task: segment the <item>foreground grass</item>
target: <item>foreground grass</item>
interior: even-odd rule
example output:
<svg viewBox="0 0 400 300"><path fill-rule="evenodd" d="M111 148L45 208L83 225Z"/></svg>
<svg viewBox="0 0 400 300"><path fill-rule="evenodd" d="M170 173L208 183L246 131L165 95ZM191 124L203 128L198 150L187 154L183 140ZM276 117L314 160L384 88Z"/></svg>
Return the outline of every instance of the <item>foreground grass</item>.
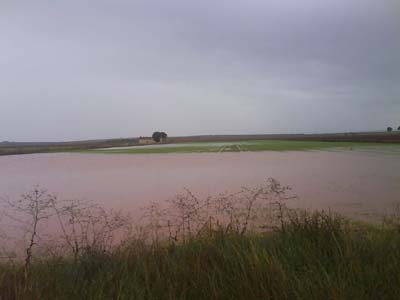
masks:
<svg viewBox="0 0 400 300"><path fill-rule="evenodd" d="M261 140L257 141L248 141L224 143L199 143L163 145L159 146L134 147L125 149L116 149L92 150L87 152L94 153L130 154L170 153L182 153L205 152L230 152L253 151L297 151L334 149L341 150L366 149L386 149L400 153L400 145L386 145L374 143L340 142L301 141L269 140Z"/></svg>
<svg viewBox="0 0 400 300"><path fill-rule="evenodd" d="M145 299L352 299L400 299L400 232L394 227L369 227L362 225L350 225L341 218L322 214L315 214L294 219L283 227L271 233L243 235L221 232L196 237L183 244L155 243L149 245L141 241L131 241L117 251L109 253L88 252L75 262L67 258L43 258L32 265L26 280L22 269L15 265L0 265L0 299Z"/></svg>

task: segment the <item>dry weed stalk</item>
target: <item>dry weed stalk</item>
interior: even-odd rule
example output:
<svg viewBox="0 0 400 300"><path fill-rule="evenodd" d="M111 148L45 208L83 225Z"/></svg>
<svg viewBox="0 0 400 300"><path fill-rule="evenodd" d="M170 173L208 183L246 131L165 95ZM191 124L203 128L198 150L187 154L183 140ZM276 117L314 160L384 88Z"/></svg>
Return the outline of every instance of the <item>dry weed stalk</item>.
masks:
<svg viewBox="0 0 400 300"><path fill-rule="evenodd" d="M25 234L27 237L27 245L25 250L26 254L24 260L25 262L24 266L26 271L27 271L31 263L33 255L33 248L37 243L39 226L43 220L48 220L52 215L50 208L52 201L52 196L48 194L46 190L40 189L37 186L35 189L26 194L22 195L20 199L14 202L8 199L3 199L8 207L8 211L6 215L23 226Z"/></svg>
<svg viewBox="0 0 400 300"><path fill-rule="evenodd" d="M4 215L18 224L24 233L24 239L26 246L24 261L24 265L27 272L32 261L34 247L39 246L38 250L45 249L49 253L55 256L58 248L63 252L70 251L76 261L84 252L95 251L106 251L111 249L115 243L116 239L122 239L124 234L129 230L131 223L130 216L114 210L107 211L103 208L86 201L78 200L72 200L62 201L50 194L45 190L36 188L32 191L23 195L16 201L12 201L7 198L3 200L6 206ZM51 225L53 233L49 233L40 228L44 220Z"/></svg>
<svg viewBox="0 0 400 300"><path fill-rule="evenodd" d="M189 239L201 235L211 236L217 233L233 233L243 235L250 230L259 230L283 225L285 216L287 212L286 201L297 197L289 195L290 188L282 185L275 179L269 178L263 186L250 188L245 186L237 193L224 193L213 197L199 198L187 189L173 199L160 203L153 202L145 208L137 226L133 224L129 215L113 210L107 211L100 206L87 201L79 200L61 200L45 191L38 188L29 193L22 196L18 201L14 202L7 199L6 203L9 209L6 215L24 225L26 240L25 270L29 268L33 255L33 249L39 241L42 247L48 242L47 252L56 257L58 249L64 254L68 253L77 261L83 254L94 251L111 252L113 247L119 245L128 234L131 241L149 241L156 246L161 240L168 239L171 243L181 242L185 243ZM54 227L55 236L46 240L44 236L45 232L39 232L39 226L44 220Z"/></svg>
<svg viewBox="0 0 400 300"><path fill-rule="evenodd" d="M167 201L162 205L158 203L153 203L145 209L142 221L152 241L158 241L161 236L167 236L171 242L184 242L189 238L203 234L213 235L216 232L222 232L227 233L232 232L243 235L252 227L252 229L282 226L285 217L286 205L287 200L296 199L297 197L289 194L291 190L289 187L281 185L277 180L269 178L264 186L253 188L243 187L238 193L224 193L214 197L209 197L202 199L195 196L190 190L186 189L184 193L176 196L176 198ZM265 224L266 219L270 224Z"/></svg>
<svg viewBox="0 0 400 300"><path fill-rule="evenodd" d="M91 203L87 201L77 200L58 201L54 197L52 208L54 212L61 230L60 240L64 242L64 248L69 248L72 253L75 260L77 260L83 252L98 251L104 252L110 250L114 244L116 238L122 238L123 231L127 231L130 225L130 216L119 211L107 211L100 206Z"/></svg>

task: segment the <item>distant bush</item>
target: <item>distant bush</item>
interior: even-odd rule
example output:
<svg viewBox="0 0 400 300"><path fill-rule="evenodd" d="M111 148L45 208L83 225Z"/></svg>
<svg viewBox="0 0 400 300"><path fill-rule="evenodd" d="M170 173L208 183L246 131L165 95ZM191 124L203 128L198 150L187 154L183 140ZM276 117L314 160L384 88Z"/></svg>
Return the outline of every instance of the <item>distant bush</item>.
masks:
<svg viewBox="0 0 400 300"><path fill-rule="evenodd" d="M159 143L161 139L161 133L157 131L153 133L152 138L156 143Z"/></svg>
<svg viewBox="0 0 400 300"><path fill-rule="evenodd" d="M160 142L166 142L167 137L168 137L166 133L164 132L159 132L157 131L153 133L152 138L155 142L159 143Z"/></svg>
<svg viewBox="0 0 400 300"><path fill-rule="evenodd" d="M392 132L393 130L393 128L392 127L388 127L387 130L387 132Z"/></svg>

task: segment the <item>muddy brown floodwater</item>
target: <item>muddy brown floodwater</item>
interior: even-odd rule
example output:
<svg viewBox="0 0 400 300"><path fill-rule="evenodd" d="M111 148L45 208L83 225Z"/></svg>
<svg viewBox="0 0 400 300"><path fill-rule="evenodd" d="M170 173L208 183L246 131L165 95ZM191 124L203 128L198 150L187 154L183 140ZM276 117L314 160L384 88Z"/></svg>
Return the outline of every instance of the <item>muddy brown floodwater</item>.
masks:
<svg viewBox="0 0 400 300"><path fill-rule="evenodd" d="M159 201L172 198L186 187L199 196L215 195L222 192L239 190L241 186L261 185L267 178L272 177L293 188L299 199L291 205L308 209L330 209L352 217L364 219L391 212L400 200L400 156L376 152L338 151L310 151L308 152L252 152L230 153L154 154L141 155L105 154L80 154L68 153L9 156L0 157L0 196L16 199L37 185L65 199L75 198L91 200L107 208L121 209L134 213L151 201Z"/></svg>

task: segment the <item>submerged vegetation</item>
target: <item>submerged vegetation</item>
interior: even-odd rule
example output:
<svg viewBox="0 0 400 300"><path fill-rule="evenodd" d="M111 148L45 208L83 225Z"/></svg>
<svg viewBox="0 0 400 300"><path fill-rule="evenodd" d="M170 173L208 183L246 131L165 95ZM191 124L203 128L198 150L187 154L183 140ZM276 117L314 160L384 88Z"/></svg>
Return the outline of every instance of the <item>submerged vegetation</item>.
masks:
<svg viewBox="0 0 400 300"><path fill-rule="evenodd" d="M203 142L195 143L188 143L165 145L159 146L159 145L140 147L121 148L111 149L90 150L87 152L94 153L129 154L173 153L213 152L232 152L255 151L296 151L319 150L343 150L366 149L374 149L394 151L396 153L400 153L400 145L390 144L347 142L334 142L312 141L300 141L278 140L259 140L257 141L252 141L230 142L222 143L218 142L214 143Z"/></svg>
<svg viewBox="0 0 400 300"><path fill-rule="evenodd" d="M0 265L0 299L226 299L400 299L400 220L397 215L390 216L380 225L370 225L351 222L333 213L319 212L314 213L289 209L285 203L297 200L291 189L270 178L263 187L242 188L239 192L200 199L188 191L165 203L153 203L144 209L143 216L138 223L132 223L128 215L110 211L78 201L61 201L43 191L36 190L15 202L6 200L7 207L13 210L15 216L25 215L25 240L26 250L20 259L5 259ZM56 239L48 238L41 230L44 220L48 221L53 218L61 229Z"/></svg>

